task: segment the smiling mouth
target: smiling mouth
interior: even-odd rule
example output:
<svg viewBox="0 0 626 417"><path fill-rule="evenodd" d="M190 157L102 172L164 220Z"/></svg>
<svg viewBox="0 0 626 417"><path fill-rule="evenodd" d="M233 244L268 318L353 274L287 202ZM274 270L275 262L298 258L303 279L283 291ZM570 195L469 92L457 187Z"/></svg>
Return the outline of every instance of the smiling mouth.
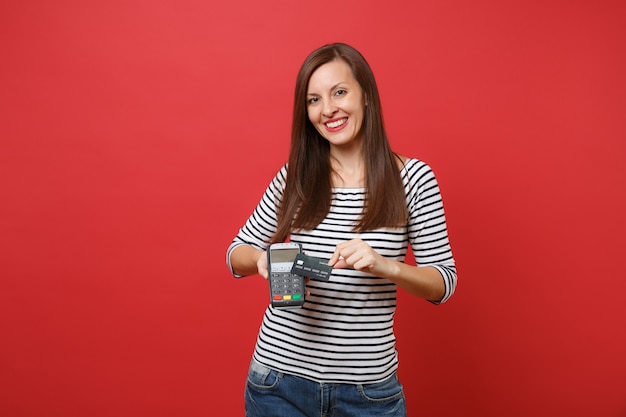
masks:
<svg viewBox="0 0 626 417"><path fill-rule="evenodd" d="M347 122L348 118L344 118L330 122L329 122L325 124L328 128L333 129L341 126Z"/></svg>

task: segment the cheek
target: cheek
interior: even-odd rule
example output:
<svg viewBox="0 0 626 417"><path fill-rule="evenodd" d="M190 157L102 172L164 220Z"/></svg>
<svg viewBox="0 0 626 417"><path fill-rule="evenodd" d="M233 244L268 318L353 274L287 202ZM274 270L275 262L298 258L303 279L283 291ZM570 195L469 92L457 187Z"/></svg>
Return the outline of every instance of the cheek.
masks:
<svg viewBox="0 0 626 417"><path fill-rule="evenodd" d="M310 121L314 124L316 123L316 113L314 109L310 107L309 107L307 111L307 114Z"/></svg>
<svg viewBox="0 0 626 417"><path fill-rule="evenodd" d="M352 110L352 116L360 123L363 121L365 114L363 107L359 106L354 106Z"/></svg>

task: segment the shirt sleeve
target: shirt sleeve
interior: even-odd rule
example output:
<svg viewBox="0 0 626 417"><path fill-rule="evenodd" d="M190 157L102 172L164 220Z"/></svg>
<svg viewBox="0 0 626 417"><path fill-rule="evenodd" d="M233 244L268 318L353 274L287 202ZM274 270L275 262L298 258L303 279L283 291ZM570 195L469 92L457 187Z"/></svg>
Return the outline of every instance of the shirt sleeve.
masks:
<svg viewBox="0 0 626 417"><path fill-rule="evenodd" d="M232 252L236 247L246 244L260 250L266 250L272 237L275 233L277 229L277 209L281 201L285 185L286 171L286 165L284 165L274 177L266 189L260 201L250 216L245 223L240 229L229 246L226 253L226 262L229 269L234 277L239 278L242 276L235 273L231 264L230 257Z"/></svg>
<svg viewBox="0 0 626 417"><path fill-rule="evenodd" d="M444 303L453 295L457 284L457 271L449 240L442 197L438 183L432 170L428 165L421 161L411 160L407 165L406 173L408 184L409 238L417 266L431 266L435 268L441 273L445 288L444 296L434 304Z"/></svg>

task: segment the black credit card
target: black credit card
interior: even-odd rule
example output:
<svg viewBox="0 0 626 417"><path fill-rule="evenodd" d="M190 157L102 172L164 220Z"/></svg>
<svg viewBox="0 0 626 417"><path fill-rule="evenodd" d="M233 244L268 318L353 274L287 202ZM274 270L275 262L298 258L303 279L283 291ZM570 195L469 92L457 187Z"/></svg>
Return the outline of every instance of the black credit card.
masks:
<svg viewBox="0 0 626 417"><path fill-rule="evenodd" d="M303 254L297 254L292 266L291 273L311 278L311 279L323 281L328 281L330 277L333 268L327 264L326 260L319 258L307 256Z"/></svg>

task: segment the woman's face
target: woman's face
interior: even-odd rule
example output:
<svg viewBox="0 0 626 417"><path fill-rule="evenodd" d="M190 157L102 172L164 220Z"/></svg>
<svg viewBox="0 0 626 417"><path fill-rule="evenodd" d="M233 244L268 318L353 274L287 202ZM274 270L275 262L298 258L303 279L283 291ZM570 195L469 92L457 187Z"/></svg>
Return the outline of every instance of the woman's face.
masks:
<svg viewBox="0 0 626 417"><path fill-rule="evenodd" d="M337 146L348 145L353 145L358 138L363 122L365 101L362 89L354 77L350 68L343 60L337 59L321 66L313 72L309 80L307 94L307 107L309 119L319 133L333 145Z"/></svg>

